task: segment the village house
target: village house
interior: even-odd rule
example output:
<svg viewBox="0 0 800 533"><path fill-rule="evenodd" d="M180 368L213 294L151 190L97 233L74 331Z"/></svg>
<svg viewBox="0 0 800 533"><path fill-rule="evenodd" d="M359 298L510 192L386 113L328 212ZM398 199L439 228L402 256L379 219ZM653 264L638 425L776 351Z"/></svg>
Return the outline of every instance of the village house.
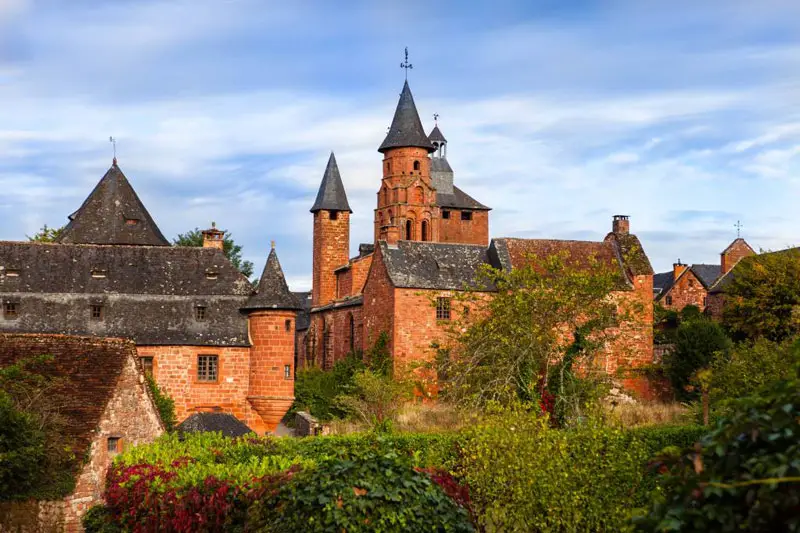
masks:
<svg viewBox="0 0 800 533"><path fill-rule="evenodd" d="M258 433L273 431L294 400L295 321L300 304L289 291L273 245L256 289L223 254L223 232L213 227L203 232L203 247L170 246L115 160L110 168L70 220L56 243L0 242L0 298L2 302L0 332L69 334L132 339L143 367L174 400L178 422L197 412L222 412L231 414Z"/></svg>
<svg viewBox="0 0 800 533"><path fill-rule="evenodd" d="M743 258L756 253L745 240L738 236L720 255L720 265L700 264L686 265L679 261L673 265L672 271L655 274L653 281L654 301L666 309L679 311L688 305L694 305L704 312L709 306L709 296L713 286L723 277Z"/></svg>
<svg viewBox="0 0 800 533"><path fill-rule="evenodd" d="M373 224L374 242L359 245L357 256L349 257L351 208L334 154L330 155L313 208L313 282L307 326L298 332L298 366L319 366L327 370L349 353L368 349L385 332L396 371L432 356L431 344L442 337L449 321L467 310L454 306L453 294L475 284L477 272L485 265L503 269L514 269L535 258L562 253L587 264L589 258L620 273L621 284L614 296L620 307L636 302L640 310L623 320L617 342L606 352L604 366L610 372L651 364L653 355L652 330L653 271L639 240L630 231L628 216L614 216L612 231L599 241L566 241L539 239L489 238L489 208L455 185L454 172L447 159L447 141L437 124L426 136L407 81L402 90L390 129L378 149L383 156L381 181L377 186L377 202Z"/></svg>
<svg viewBox="0 0 800 533"><path fill-rule="evenodd" d="M151 441L165 431L144 379L141 359L132 341L120 339L39 334L7 334L0 334L0 367L44 355L52 356L52 360L42 365L42 374L57 379L52 389L47 391L64 420L64 433L58 436L62 445L69 446L75 458L75 489L61 501L0 502L0 532L83 531L79 520L89 508L100 501L104 489L106 472L114 456L127 447Z"/></svg>

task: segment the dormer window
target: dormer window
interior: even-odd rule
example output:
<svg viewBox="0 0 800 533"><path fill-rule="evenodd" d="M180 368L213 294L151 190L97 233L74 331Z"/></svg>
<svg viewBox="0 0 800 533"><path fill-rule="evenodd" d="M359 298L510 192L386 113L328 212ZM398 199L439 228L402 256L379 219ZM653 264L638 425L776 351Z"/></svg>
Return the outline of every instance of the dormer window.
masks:
<svg viewBox="0 0 800 533"><path fill-rule="evenodd" d="M205 273L206 279L211 280L216 280L218 277L218 271L209 269Z"/></svg>
<svg viewBox="0 0 800 533"><path fill-rule="evenodd" d="M92 304L90 307L90 315L92 320L102 320L104 316L104 306L101 304Z"/></svg>
<svg viewBox="0 0 800 533"><path fill-rule="evenodd" d="M92 269L91 274L92 278L99 279L103 279L107 277L107 271L104 269Z"/></svg>
<svg viewBox="0 0 800 533"><path fill-rule="evenodd" d="M17 269L6 269L5 272L6 277L19 277L20 273L21 272Z"/></svg>
<svg viewBox="0 0 800 533"><path fill-rule="evenodd" d="M129 226L134 226L138 225L139 221L138 219L128 218L126 218L125 221L126 225Z"/></svg>
<svg viewBox="0 0 800 533"><path fill-rule="evenodd" d="M19 306L18 302L8 301L4 303L3 313L4 311L4 318L10 320L18 318Z"/></svg>
<svg viewBox="0 0 800 533"><path fill-rule="evenodd" d="M207 307L205 306L199 305L195 307L195 319L198 321L205 321L207 316Z"/></svg>

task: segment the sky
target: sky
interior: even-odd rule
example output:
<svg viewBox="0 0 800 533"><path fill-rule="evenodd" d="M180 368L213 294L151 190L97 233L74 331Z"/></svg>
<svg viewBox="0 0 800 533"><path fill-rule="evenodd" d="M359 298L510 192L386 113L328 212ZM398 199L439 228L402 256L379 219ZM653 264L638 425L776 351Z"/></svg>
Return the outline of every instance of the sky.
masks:
<svg viewBox="0 0 800 533"><path fill-rule="evenodd" d="M736 236L735 222L742 221L742 235L756 249L773 250L800 244L800 3L795 0L617 0L422 1L116 0L0 0L0 240L23 240L44 225L63 226L111 164L113 135L120 166L167 238L213 222L230 232L260 273L273 239L292 290L311 287L312 206L330 151L335 152L351 207L351 252L356 254L359 242L372 242L372 220L382 168L378 148L390 123L404 79L403 49L409 47L409 82L427 132L437 112L458 186L491 208L490 236L601 240L611 228L612 214L630 215L632 232L638 235L657 272L671 269L673 263L719 263L719 254Z"/></svg>

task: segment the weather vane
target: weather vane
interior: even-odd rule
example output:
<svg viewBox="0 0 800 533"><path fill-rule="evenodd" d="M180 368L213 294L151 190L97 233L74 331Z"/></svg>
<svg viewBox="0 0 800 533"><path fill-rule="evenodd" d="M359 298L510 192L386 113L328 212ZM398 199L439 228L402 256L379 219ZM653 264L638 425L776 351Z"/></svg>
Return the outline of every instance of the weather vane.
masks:
<svg viewBox="0 0 800 533"><path fill-rule="evenodd" d="M115 164L116 162L116 140L114 137L110 136L109 138L109 142L111 142L113 146L113 160Z"/></svg>
<svg viewBox="0 0 800 533"><path fill-rule="evenodd" d="M741 236L741 231L742 225L740 221L738 219L735 225L734 223L734 227L736 228L737 232L737 238L740 238Z"/></svg>
<svg viewBox="0 0 800 533"><path fill-rule="evenodd" d="M439 114L434 112L433 117L435 121L435 126L438 126L438 122Z"/></svg>
<svg viewBox="0 0 800 533"><path fill-rule="evenodd" d="M408 62L408 47L405 47L405 60L400 66L405 69L405 76L407 82L408 71L409 69L413 69L413 65Z"/></svg>

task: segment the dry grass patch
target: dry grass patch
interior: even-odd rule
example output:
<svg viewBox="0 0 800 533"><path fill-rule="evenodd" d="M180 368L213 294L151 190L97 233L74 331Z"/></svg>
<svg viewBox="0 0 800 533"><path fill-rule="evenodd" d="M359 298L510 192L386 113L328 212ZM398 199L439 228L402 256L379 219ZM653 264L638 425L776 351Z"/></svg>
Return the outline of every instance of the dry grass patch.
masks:
<svg viewBox="0 0 800 533"><path fill-rule="evenodd" d="M414 403L409 403L402 407L393 425L394 429L399 432L418 433L433 433L457 431L474 423L480 416L476 413L467 413L443 402L418 404ZM348 420L332 420L329 425L331 434L347 434L365 431L370 429L368 425L358 421Z"/></svg>
<svg viewBox="0 0 800 533"><path fill-rule="evenodd" d="M625 428L654 425L680 425L692 422L693 414L685 405L675 402L670 403L650 402L639 402L635 403L621 403L614 405L606 404L603 409L611 421L617 422Z"/></svg>

